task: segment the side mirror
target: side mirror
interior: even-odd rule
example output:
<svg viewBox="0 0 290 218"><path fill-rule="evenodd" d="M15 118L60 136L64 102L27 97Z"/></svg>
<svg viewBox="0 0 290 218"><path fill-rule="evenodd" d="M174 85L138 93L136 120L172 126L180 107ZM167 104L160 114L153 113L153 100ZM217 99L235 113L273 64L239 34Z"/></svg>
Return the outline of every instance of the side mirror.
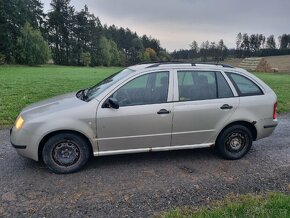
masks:
<svg viewBox="0 0 290 218"><path fill-rule="evenodd" d="M113 98L109 98L108 100L108 104L110 108L119 109L119 104L117 99Z"/></svg>

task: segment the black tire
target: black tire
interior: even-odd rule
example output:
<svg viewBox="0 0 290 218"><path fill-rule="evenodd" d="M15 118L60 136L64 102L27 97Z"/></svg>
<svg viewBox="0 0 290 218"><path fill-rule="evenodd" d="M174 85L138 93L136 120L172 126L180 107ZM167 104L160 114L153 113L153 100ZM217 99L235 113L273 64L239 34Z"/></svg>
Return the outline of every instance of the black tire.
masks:
<svg viewBox="0 0 290 218"><path fill-rule="evenodd" d="M42 157L44 162L49 169L55 173L60 174L64 174L73 173L78 171L83 168L90 158L91 154L91 150L89 145L86 140L82 137L76 134L68 133L63 133L61 134L55 135L48 139L48 140L44 145L42 152Z"/></svg>
<svg viewBox="0 0 290 218"><path fill-rule="evenodd" d="M246 127L242 125L234 125L229 127L222 131L222 132L219 136L216 143L217 149L222 156L226 159L233 160L239 159L246 155L250 149L252 145L253 137L251 131Z"/></svg>

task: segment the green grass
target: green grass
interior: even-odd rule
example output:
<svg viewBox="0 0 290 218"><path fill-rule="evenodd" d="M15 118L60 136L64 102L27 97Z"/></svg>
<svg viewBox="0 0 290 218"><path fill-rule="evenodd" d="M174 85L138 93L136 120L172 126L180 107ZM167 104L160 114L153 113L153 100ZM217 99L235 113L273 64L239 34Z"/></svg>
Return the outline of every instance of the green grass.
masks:
<svg viewBox="0 0 290 218"><path fill-rule="evenodd" d="M285 218L290 217L290 196L288 195L277 193L272 193L264 196L250 195L244 195L236 197L228 197L223 201L214 203L206 208L194 209L186 208L180 209L176 209L166 213L162 214L161 217L166 218L215 218L226 217L233 218L237 217L244 218L252 217L257 218Z"/></svg>
<svg viewBox="0 0 290 218"><path fill-rule="evenodd" d="M74 91L94 85L104 78L121 69L116 67L108 68L102 67L94 68L76 67L54 66L28 67L24 66L0 66L0 126L11 126L22 108L31 103L47 98L61 94ZM256 73L256 75L262 79L274 89L278 96L279 104L279 112L290 112L290 86L290 74L280 74Z"/></svg>
<svg viewBox="0 0 290 218"><path fill-rule="evenodd" d="M261 79L266 83L274 90L278 97L278 112L290 112L290 74L282 74L264 73L255 73L255 75Z"/></svg>
<svg viewBox="0 0 290 218"><path fill-rule="evenodd" d="M79 90L93 85L97 83L104 78L115 72L119 71L121 68L112 67L110 68L101 67L95 68L77 67L55 66L29 67L23 66L0 66L0 126L8 126L12 125L22 108L31 103L47 98L61 94Z"/></svg>

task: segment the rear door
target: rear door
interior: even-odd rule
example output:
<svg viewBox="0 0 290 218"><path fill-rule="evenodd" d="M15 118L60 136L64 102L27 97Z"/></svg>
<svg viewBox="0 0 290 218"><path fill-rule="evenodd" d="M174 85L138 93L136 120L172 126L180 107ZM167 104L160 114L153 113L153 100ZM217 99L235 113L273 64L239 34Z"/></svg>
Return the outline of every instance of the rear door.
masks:
<svg viewBox="0 0 290 218"><path fill-rule="evenodd" d="M239 102L236 91L233 89L232 85L228 83L228 78L224 77L224 73L214 71L180 70L176 70L175 75L176 87L175 91L176 95L174 106L173 128L172 135L172 146L212 143L217 130L230 118L238 106Z"/></svg>

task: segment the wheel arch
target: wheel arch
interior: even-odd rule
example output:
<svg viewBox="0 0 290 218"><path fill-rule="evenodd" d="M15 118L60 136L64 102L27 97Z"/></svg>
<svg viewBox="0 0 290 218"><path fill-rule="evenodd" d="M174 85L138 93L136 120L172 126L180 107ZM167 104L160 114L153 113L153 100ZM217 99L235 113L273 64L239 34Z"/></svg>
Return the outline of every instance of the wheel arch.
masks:
<svg viewBox="0 0 290 218"><path fill-rule="evenodd" d="M93 155L93 147L91 142L87 136L80 132L75 130L58 130L51 132L45 135L41 140L38 147L38 158L41 162L42 160L42 151L45 144L48 140L50 138L56 135L61 134L68 133L77 135L81 137L88 143L90 150L91 155Z"/></svg>
<svg viewBox="0 0 290 218"><path fill-rule="evenodd" d="M241 125L244 126L249 129L252 134L253 140L254 141L256 140L257 136L257 130L254 124L255 123L253 123L246 121L236 121L231 123L230 123L223 128L219 133L216 139L216 141L218 140L223 131L231 126L237 125Z"/></svg>

